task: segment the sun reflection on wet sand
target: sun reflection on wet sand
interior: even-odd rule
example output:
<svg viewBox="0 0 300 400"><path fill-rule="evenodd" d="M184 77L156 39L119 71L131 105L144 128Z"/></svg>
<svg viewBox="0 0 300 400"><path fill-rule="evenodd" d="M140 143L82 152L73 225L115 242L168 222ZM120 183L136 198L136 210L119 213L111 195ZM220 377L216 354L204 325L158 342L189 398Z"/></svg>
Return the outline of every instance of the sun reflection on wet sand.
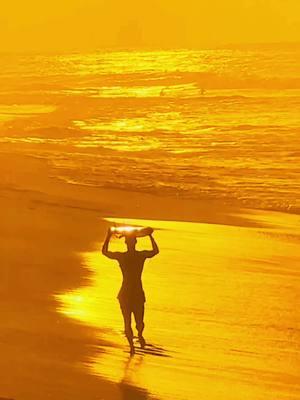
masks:
<svg viewBox="0 0 300 400"><path fill-rule="evenodd" d="M108 218L108 222L155 227L155 236L162 252L145 265L144 284L147 299L145 336L149 344L145 352L140 351L129 363L126 342L122 335L122 321L116 298L122 275L114 261L103 258L99 251L83 254L84 265L93 272L90 285L69 293L58 295L61 306L60 311L68 316L101 329L100 336L111 343L95 353L89 366L90 371L121 384L125 392L124 399L131 398L126 395L136 387L142 388L137 399L151 398L150 393L162 399L225 399L224 393L232 393L232 384L236 388L230 399L236 400L295 399L300 388L296 366L299 365L299 318L295 310L296 298L299 291L299 237L290 238L291 232L296 232L297 218L291 215L288 232L278 228L282 215L273 213L274 228L247 228L207 224L164 221L155 221ZM124 250L123 241L115 239L112 244L112 250ZM148 248L148 238L138 240L140 248ZM272 214L267 221L272 222Z"/></svg>

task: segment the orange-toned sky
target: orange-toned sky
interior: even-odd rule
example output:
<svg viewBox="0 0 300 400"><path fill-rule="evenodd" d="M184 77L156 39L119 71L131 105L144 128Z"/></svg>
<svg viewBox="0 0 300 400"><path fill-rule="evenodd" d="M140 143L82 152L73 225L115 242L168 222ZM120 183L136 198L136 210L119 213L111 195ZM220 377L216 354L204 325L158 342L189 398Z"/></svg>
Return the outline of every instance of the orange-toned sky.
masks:
<svg viewBox="0 0 300 400"><path fill-rule="evenodd" d="M0 17L0 51L56 51L90 49L102 47L202 47L223 45L229 43L255 43L300 41L300 0L154 0L25 0L2 1Z"/></svg>

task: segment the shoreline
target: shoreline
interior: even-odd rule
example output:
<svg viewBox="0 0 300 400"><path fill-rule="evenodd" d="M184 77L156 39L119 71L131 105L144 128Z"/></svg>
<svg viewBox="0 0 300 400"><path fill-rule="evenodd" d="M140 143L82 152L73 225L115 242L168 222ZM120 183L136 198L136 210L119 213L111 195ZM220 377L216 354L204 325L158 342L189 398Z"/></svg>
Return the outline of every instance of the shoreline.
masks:
<svg viewBox="0 0 300 400"><path fill-rule="evenodd" d="M42 398L70 400L75 399L81 400L83 392L90 399L97 399L97 393L106 399L120 399L118 386L90 375L79 364L83 365L99 341L96 336L96 330L77 323L60 315L57 311L57 304L53 295L56 291L68 290L81 285L89 279L82 266L76 252L91 248L93 232L83 238L77 238L74 230L78 224L83 225L83 219L72 210L72 215L65 215L64 210L44 206L42 211L23 206L23 199L5 200L1 195L0 202L2 211L1 220L1 252L3 256L1 293L4 300L1 307L3 318L0 340L1 361L0 396L14 399L31 400L38 400Z"/></svg>
<svg viewBox="0 0 300 400"><path fill-rule="evenodd" d="M297 326L297 319L293 307L293 298L298 290L297 280L290 282L291 275L297 279L297 248L300 238L298 234L291 238L290 233L298 224L294 217L289 221L290 225L286 226L284 216L271 215L268 222L274 222L267 228L253 228L188 222L107 218L109 222L154 226L156 238L162 249L161 254L146 266L143 277L147 297L145 338L150 345L141 355L138 350L128 369L127 380L135 386L155 394L162 399L198 399L199 395L192 389L198 387L210 399L214 400L221 386L225 394L230 392L227 379L234 381L238 390L236 400L247 398L258 400L270 397L294 398L298 385L294 391L279 373L284 367L291 383L298 381L291 367L297 360L297 355L291 356L291 362L276 356L294 351L293 341L286 341L286 334ZM93 273L91 283L74 291L64 293L59 297L62 303L61 312L90 326L104 326L107 330L104 336L110 342L103 355L94 354L90 361L90 371L119 383L124 373L126 339L121 335L122 321L115 297L121 282L119 270L114 262L101 257L97 248L101 246L100 237L93 251L82 254L84 265ZM111 243L111 250L124 251L124 244L116 239ZM147 238L138 242L139 249L147 249ZM257 397L248 397L247 385L256 393ZM198 381L192 377L198 365ZM263 381L269 373L268 390ZM189 326L189 330L184 333L183 326ZM211 369L219 371L212 377ZM260 301L266 305L266 309L261 307ZM269 358L274 366L270 370ZM281 390L276 384L280 380ZM281 329L276 331L277 323Z"/></svg>
<svg viewBox="0 0 300 400"><path fill-rule="evenodd" d="M97 213L99 217L104 216L131 218L179 221L207 223L251 227L257 227L261 225L246 216L247 214L260 213L275 213L293 215L300 215L281 211L246 208L238 206L227 206L217 201L198 200L167 196L115 189L109 189L66 183L53 175L53 170L48 164L46 159L35 158L28 154L0 152L0 166L6 176L0 187L0 193L7 198L13 198L15 193L19 198L23 197L30 207L35 208L44 206L55 207L62 207L68 210L82 210L82 212Z"/></svg>
<svg viewBox="0 0 300 400"><path fill-rule="evenodd" d="M1 251L4 257L1 291L5 300L1 308L5 317L0 338L1 361L0 396L26 400L39 400L47 395L50 400L82 400L82 393L89 399L98 399L100 394L104 399L117 400L136 400L148 398L138 388L132 387L123 393L118 385L89 374L84 366L99 344L105 345L98 337L102 327L95 329L65 317L57 311L58 303L54 299L55 294L82 287L90 282L90 274L82 265L78 253L92 251L99 238L103 238L109 223L101 222L101 218L122 216L131 218L179 220L244 227L263 227L265 222L252 222L241 215L245 210L230 208L227 213L217 213L214 205L180 199L160 198L147 194L124 192L120 191L73 187L49 177L51 173L47 164L42 160L34 160L22 154L0 154L0 165L4 172L5 178L0 188L1 224Z"/></svg>

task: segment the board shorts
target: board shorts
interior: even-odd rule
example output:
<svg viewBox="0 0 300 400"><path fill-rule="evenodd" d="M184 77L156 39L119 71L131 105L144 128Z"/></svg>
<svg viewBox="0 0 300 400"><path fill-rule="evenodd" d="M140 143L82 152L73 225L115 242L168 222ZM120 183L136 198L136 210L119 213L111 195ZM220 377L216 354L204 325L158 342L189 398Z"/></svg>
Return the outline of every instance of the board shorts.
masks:
<svg viewBox="0 0 300 400"><path fill-rule="evenodd" d="M127 293L122 290L121 289L117 297L119 301L121 308L126 308L133 311L139 305L143 305L146 301L145 294L143 290L139 291L135 293Z"/></svg>

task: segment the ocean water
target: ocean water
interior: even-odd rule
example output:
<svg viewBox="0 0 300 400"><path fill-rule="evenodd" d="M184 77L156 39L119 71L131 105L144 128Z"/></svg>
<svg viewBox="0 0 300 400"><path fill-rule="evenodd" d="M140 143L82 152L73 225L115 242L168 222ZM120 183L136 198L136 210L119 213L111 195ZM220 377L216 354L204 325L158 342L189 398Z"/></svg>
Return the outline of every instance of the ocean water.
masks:
<svg viewBox="0 0 300 400"><path fill-rule="evenodd" d="M299 364L300 360L300 318L298 310L300 282L299 265L299 216L261 212L247 217L269 225L264 228L252 228L170 221L106 219L111 222L148 226L155 228L155 237L161 250L160 254L145 263L143 278L146 295L145 337L148 344L145 351L138 351L131 359L126 339L123 334L123 322L116 297L121 283L121 273L116 261L107 259L100 253L101 239L95 245L95 250L81 255L83 265L90 273L90 282L83 287L56 295L59 310L68 317L93 327L99 332L99 346L94 346L91 357L85 361L84 367L90 373L104 377L118 384L124 400L144 400L148 399L175 400L264 400L268 399L297 400L300 394ZM125 251L123 240L113 238L110 249L114 251ZM149 238L142 238L137 242L140 249L150 248Z"/></svg>
<svg viewBox="0 0 300 400"><path fill-rule="evenodd" d="M89 54L15 55L1 54L0 59L0 151L16 151L47 159L52 169L51 175L72 184L122 189L199 199L217 200L221 203L264 209L299 212L300 186L299 182L300 130L300 51L296 49L226 50L198 50L97 52Z"/></svg>

